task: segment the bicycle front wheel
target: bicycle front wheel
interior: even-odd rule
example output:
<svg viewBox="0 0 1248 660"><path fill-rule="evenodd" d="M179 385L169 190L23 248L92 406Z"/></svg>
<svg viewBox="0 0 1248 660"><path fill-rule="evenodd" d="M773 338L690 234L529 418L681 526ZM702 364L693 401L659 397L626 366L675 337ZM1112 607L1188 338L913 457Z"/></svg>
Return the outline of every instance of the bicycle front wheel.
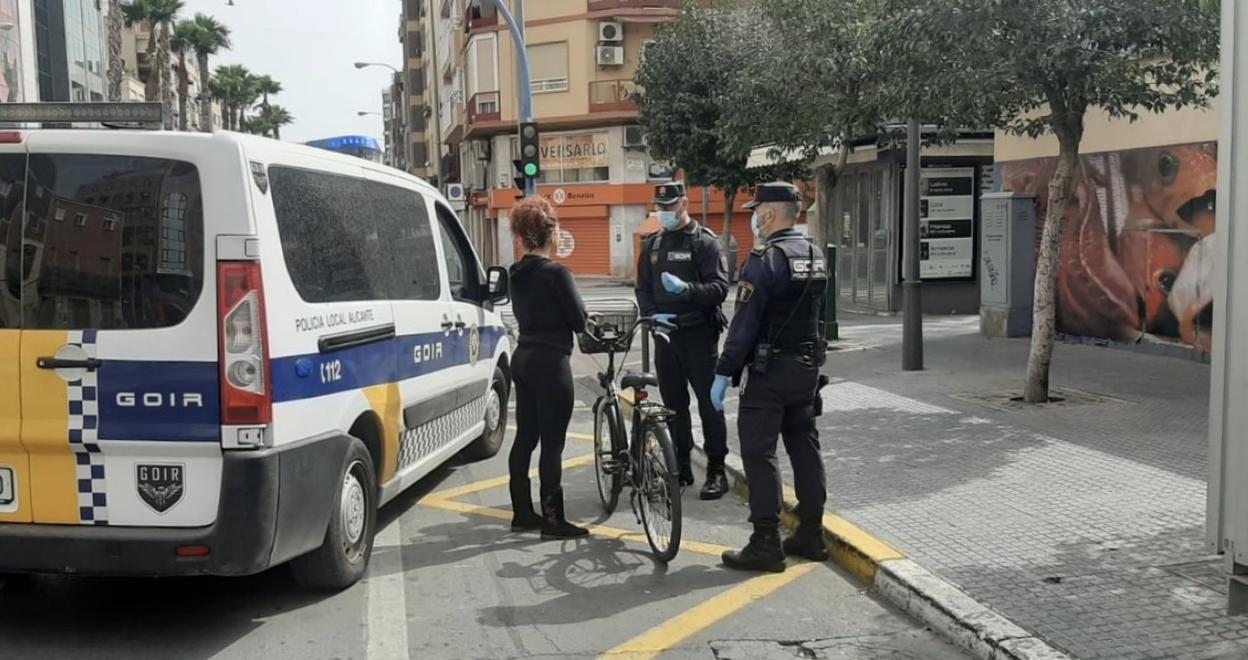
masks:
<svg viewBox="0 0 1248 660"><path fill-rule="evenodd" d="M600 399L595 407L594 422L594 453L596 480L599 494L605 513L609 515L614 512L623 486L622 467L619 462L622 448L624 444L623 431L617 404L607 399Z"/></svg>
<svg viewBox="0 0 1248 660"><path fill-rule="evenodd" d="M643 439L643 448L639 469L641 476L641 516L647 539L657 560L666 564L674 559L679 550L682 528L681 499L675 450L664 424L654 421L646 421Z"/></svg>

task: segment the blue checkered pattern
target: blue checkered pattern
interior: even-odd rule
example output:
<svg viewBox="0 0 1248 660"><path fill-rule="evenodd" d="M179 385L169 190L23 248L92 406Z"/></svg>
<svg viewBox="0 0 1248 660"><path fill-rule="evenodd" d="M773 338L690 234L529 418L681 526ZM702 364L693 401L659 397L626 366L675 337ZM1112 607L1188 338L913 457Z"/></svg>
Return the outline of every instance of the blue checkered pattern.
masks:
<svg viewBox="0 0 1248 660"><path fill-rule="evenodd" d="M98 441L99 411L98 395L99 391L97 372L88 370L82 379L68 383L68 424L69 444L75 456L79 511L81 525L108 525L108 508L104 457ZM68 344L80 347L92 358L96 357L96 330L69 332Z"/></svg>

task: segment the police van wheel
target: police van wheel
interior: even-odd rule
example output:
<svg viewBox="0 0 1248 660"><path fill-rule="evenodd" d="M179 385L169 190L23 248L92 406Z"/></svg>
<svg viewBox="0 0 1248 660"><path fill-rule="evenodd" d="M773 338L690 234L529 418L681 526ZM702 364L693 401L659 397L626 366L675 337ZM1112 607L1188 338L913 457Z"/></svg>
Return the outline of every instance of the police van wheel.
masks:
<svg viewBox="0 0 1248 660"><path fill-rule="evenodd" d="M297 583L310 589L341 590L354 584L365 574L372 549L375 530L378 491L376 486L374 465L371 457L361 440L353 439L346 455L323 545L319 548L292 561L291 568Z"/></svg>
<svg viewBox="0 0 1248 660"><path fill-rule="evenodd" d="M489 391L486 396L484 411L484 429L482 435L465 449L463 457L475 461L483 460L493 457L501 450L505 438L508 414L509 382L501 369L496 367Z"/></svg>

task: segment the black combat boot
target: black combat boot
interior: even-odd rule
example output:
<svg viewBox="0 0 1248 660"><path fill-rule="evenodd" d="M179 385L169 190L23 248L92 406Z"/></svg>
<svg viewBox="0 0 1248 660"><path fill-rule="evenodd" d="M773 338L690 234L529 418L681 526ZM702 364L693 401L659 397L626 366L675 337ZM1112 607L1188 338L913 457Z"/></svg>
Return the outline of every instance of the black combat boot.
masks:
<svg viewBox="0 0 1248 660"><path fill-rule="evenodd" d="M748 544L740 551L728 551L722 554L722 561L726 567L739 570L764 571L777 573L784 572L786 567L784 552L782 548L778 528L755 525L755 531L751 536Z"/></svg>
<svg viewBox="0 0 1248 660"><path fill-rule="evenodd" d="M572 524L566 521L562 489L560 488L543 496L542 504L544 517L541 524L541 535L544 540L571 539L583 537L589 534L588 530Z"/></svg>
<svg viewBox="0 0 1248 660"><path fill-rule="evenodd" d="M718 466L709 466L707 470L707 478L700 492L700 498L703 500L717 500L723 497L730 489L723 464Z"/></svg>
<svg viewBox="0 0 1248 660"><path fill-rule="evenodd" d="M526 478L521 483L513 479L510 485L510 491L513 513L511 528L513 532L533 531L542 528L543 518L537 514L533 507L532 501L530 480Z"/></svg>
<svg viewBox="0 0 1248 660"><path fill-rule="evenodd" d="M828 561L829 555L823 536L822 522L802 522L792 536L784 540L783 545L784 553L789 556L799 556L817 562Z"/></svg>

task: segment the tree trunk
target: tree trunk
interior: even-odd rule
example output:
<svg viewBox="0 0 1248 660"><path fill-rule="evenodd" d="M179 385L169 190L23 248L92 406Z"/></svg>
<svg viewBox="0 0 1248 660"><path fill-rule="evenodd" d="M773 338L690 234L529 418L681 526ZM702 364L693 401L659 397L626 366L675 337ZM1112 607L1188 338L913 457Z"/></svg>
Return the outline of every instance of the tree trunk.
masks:
<svg viewBox="0 0 1248 660"><path fill-rule="evenodd" d="M166 130L172 129L174 125L172 116L176 105L176 92L173 85L171 59L171 41L172 23L166 23L162 26L159 47L161 101L165 115L164 126Z"/></svg>
<svg viewBox="0 0 1248 660"><path fill-rule="evenodd" d="M1055 130L1060 144L1057 168L1048 188L1047 208L1036 267L1034 291L1033 326L1024 397L1025 403L1046 403L1049 399L1049 376L1056 335L1056 288L1062 232L1066 214L1074 189L1074 175L1076 171L1083 128L1081 114L1076 122L1061 122Z"/></svg>
<svg viewBox="0 0 1248 660"><path fill-rule="evenodd" d="M276 140L280 140L280 126L274 124L272 128L272 137Z"/></svg>
<svg viewBox="0 0 1248 660"><path fill-rule="evenodd" d="M178 85L179 131L187 131L189 127L189 118L188 114L189 98L189 80L187 64L187 60L185 52L179 52Z"/></svg>
<svg viewBox="0 0 1248 660"><path fill-rule="evenodd" d="M160 102L159 73L159 64L157 54L157 44L159 37L156 25L149 21L145 23L148 28L148 41L146 46L145 57L148 68L148 74L145 80L145 101L150 102Z"/></svg>
<svg viewBox="0 0 1248 660"><path fill-rule="evenodd" d="M125 74L125 62L123 54L123 37L124 19L120 0L109 0L107 24L108 90L108 100L112 102L118 102L123 101Z"/></svg>
<svg viewBox="0 0 1248 660"><path fill-rule="evenodd" d="M200 127L201 131L209 133L213 132L212 105L212 100L209 90L210 74L208 53L197 53L200 82Z"/></svg>

